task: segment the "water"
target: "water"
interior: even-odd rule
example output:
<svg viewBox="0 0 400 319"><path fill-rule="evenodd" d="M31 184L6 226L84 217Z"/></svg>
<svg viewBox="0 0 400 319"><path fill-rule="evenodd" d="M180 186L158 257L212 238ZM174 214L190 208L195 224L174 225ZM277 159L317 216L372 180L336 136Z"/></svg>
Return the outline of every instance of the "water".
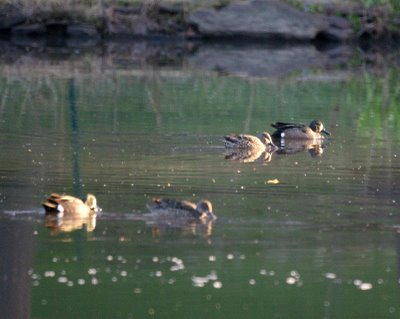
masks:
<svg viewBox="0 0 400 319"><path fill-rule="evenodd" d="M399 207L400 151L398 71L397 65L366 67L361 64L340 66L326 69L308 65L301 71L255 74L227 67L227 74L199 62L200 53L186 57L179 63L140 63L128 56L112 59L90 52L64 57L48 55L23 54L12 64L2 62L0 79L0 162L1 310L6 318L180 318L366 318L398 318L400 229ZM332 135L318 154L305 150L290 154L273 153L269 160L246 163L225 159L220 136L234 132L255 134L266 130L272 132L270 124L276 121L308 122L320 118ZM83 197L89 192L95 194L102 209L92 233L79 224L74 232L46 228L40 203L50 192L64 192ZM218 219L213 223L164 223L145 218L146 205L154 197L169 197L196 201L202 198L211 200Z"/></svg>

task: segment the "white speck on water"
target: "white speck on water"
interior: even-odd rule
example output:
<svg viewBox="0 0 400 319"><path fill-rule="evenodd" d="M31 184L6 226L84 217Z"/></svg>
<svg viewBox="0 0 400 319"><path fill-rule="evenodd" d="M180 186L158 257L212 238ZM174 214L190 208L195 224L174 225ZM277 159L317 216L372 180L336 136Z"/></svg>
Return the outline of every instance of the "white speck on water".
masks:
<svg viewBox="0 0 400 319"><path fill-rule="evenodd" d="M297 279L293 277L290 277L286 278L286 283L290 285L291 285L295 284L297 280L295 280Z"/></svg>
<svg viewBox="0 0 400 319"><path fill-rule="evenodd" d="M113 276L111 279L112 282L117 282L118 281L117 277Z"/></svg>
<svg viewBox="0 0 400 319"><path fill-rule="evenodd" d="M57 263L59 260L59 258L57 257L53 257L52 260L53 263Z"/></svg>
<svg viewBox="0 0 400 319"><path fill-rule="evenodd" d="M377 280L378 285L379 283L380 285L384 283L384 280L380 278Z"/></svg>
<svg viewBox="0 0 400 319"><path fill-rule="evenodd" d="M200 287L200 288L204 287L207 282L208 284L208 279L206 277L202 277L192 276L192 283L194 287Z"/></svg>
<svg viewBox="0 0 400 319"><path fill-rule="evenodd" d="M358 279L357 279L353 281L353 284L358 287L362 284L362 281Z"/></svg>
<svg viewBox="0 0 400 319"><path fill-rule="evenodd" d="M140 288L136 288L132 291L136 294L141 294L142 293L142 289Z"/></svg>
<svg viewBox="0 0 400 319"><path fill-rule="evenodd" d="M67 284L68 287L73 287L74 285L75 284L71 281L68 281Z"/></svg>
<svg viewBox="0 0 400 319"><path fill-rule="evenodd" d="M216 281L213 283L213 287L217 289L223 288L222 287L222 282L218 281Z"/></svg>
<svg viewBox="0 0 400 319"><path fill-rule="evenodd" d="M263 269L262 268L259 272L260 275L266 276L268 274L267 270Z"/></svg>
<svg viewBox="0 0 400 319"><path fill-rule="evenodd" d="M85 283L85 279L80 278L80 279L77 280L77 284L80 285L84 285Z"/></svg>
<svg viewBox="0 0 400 319"><path fill-rule="evenodd" d="M45 277L55 277L55 272L53 271L45 271L44 276Z"/></svg>
<svg viewBox="0 0 400 319"><path fill-rule="evenodd" d="M211 256L208 257L208 259L211 263L212 262L216 261L216 256L211 255Z"/></svg>
<svg viewBox="0 0 400 319"><path fill-rule="evenodd" d="M276 275L275 274L275 271L271 270L270 272L269 270L269 275L272 276Z"/></svg>
<svg viewBox="0 0 400 319"><path fill-rule="evenodd" d="M92 277L91 282L92 285L97 285L98 283L98 279L96 277Z"/></svg>
<svg viewBox="0 0 400 319"><path fill-rule="evenodd" d="M60 283L67 283L68 281L67 277L63 276L61 276L56 280Z"/></svg>
<svg viewBox="0 0 400 319"><path fill-rule="evenodd" d="M250 285L255 285L256 284L256 280L254 279L250 279L249 282Z"/></svg>
<svg viewBox="0 0 400 319"><path fill-rule="evenodd" d="M217 273L215 271L211 271L207 276L208 279L213 281L218 279Z"/></svg>
<svg viewBox="0 0 400 319"><path fill-rule="evenodd" d="M290 275L296 279L297 281L300 277L300 275L298 271L294 270L293 269L290 273Z"/></svg>
<svg viewBox="0 0 400 319"><path fill-rule="evenodd" d="M148 314L153 316L155 314L155 310L152 308L151 307L148 311Z"/></svg>
<svg viewBox="0 0 400 319"><path fill-rule="evenodd" d="M123 270L123 272L122 270L120 274L122 277L126 277L127 275L127 271Z"/></svg>
<svg viewBox="0 0 400 319"><path fill-rule="evenodd" d="M168 284L172 285L173 284L177 281L176 280L175 278L171 278L168 280Z"/></svg>
<svg viewBox="0 0 400 319"><path fill-rule="evenodd" d="M370 283L361 283L361 286L360 284L359 289L364 291L367 290L371 290L373 287L374 286Z"/></svg>
<svg viewBox="0 0 400 319"><path fill-rule="evenodd" d="M325 273L325 278L330 279L336 279L336 274L335 273L331 273L327 272L329 273Z"/></svg>
<svg viewBox="0 0 400 319"><path fill-rule="evenodd" d="M155 257L152 258L152 260L154 263L158 263L159 262L159 258L155 256Z"/></svg>
<svg viewBox="0 0 400 319"><path fill-rule="evenodd" d="M156 277L162 277L162 271L156 271L155 274Z"/></svg>
<svg viewBox="0 0 400 319"><path fill-rule="evenodd" d="M172 267L168 270L172 271L176 271L180 270L185 269L185 265L182 263L177 263L177 264L170 266Z"/></svg>
<svg viewBox="0 0 400 319"><path fill-rule="evenodd" d="M246 259L246 256L243 254L239 256L239 259L244 260Z"/></svg>
<svg viewBox="0 0 400 319"><path fill-rule="evenodd" d="M230 260L234 259L234 255L232 254L228 254L226 258L229 260Z"/></svg>
<svg viewBox="0 0 400 319"><path fill-rule="evenodd" d="M192 283L194 287L203 287L210 281L216 281L218 278L217 274L215 271L211 271L209 274L203 277L197 276L192 276Z"/></svg>
<svg viewBox="0 0 400 319"><path fill-rule="evenodd" d="M112 261L113 260L113 256L109 255L108 255L106 259L108 261Z"/></svg>
<svg viewBox="0 0 400 319"><path fill-rule="evenodd" d="M96 275L97 271L95 268L91 268L89 269L88 270L88 274L91 275Z"/></svg>

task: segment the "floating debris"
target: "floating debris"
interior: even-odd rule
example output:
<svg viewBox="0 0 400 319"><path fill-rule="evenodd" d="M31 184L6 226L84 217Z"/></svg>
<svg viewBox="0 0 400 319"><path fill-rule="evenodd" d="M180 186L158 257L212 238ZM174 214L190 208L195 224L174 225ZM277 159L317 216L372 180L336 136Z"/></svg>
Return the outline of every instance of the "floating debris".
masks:
<svg viewBox="0 0 400 319"><path fill-rule="evenodd" d="M275 178L276 179L271 179L267 180L267 182L265 183L270 184L278 184L281 182L279 180Z"/></svg>

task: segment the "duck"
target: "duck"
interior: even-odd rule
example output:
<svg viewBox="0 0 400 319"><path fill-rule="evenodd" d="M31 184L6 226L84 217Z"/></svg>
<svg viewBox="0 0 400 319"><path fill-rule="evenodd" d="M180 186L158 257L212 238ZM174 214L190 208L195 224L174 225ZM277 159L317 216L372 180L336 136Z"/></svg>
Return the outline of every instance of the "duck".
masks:
<svg viewBox="0 0 400 319"><path fill-rule="evenodd" d="M178 218L188 218L202 220L213 220L217 218L213 212L211 201L207 200L200 200L197 204L186 200L181 201L173 199L166 199L158 198L153 200L153 202L147 205L147 208L153 213L159 216L162 215L162 216Z"/></svg>
<svg viewBox="0 0 400 319"><path fill-rule="evenodd" d="M271 136L268 132L264 132L256 136L245 134L233 134L224 136L224 144L226 148L231 149L237 149L248 150L250 149L255 151L259 151L263 152L266 151L270 152L276 149L276 147L272 140Z"/></svg>
<svg viewBox="0 0 400 319"><path fill-rule="evenodd" d="M325 137L321 133L328 135L332 135L324 127L322 122L319 120L314 120L310 122L309 126L301 124L278 122L271 124L276 130L272 135L273 138L288 139L293 139L304 140L311 139L315 140L319 139L323 139Z"/></svg>
<svg viewBox="0 0 400 319"><path fill-rule="evenodd" d="M90 217L94 215L101 210L97 205L96 197L92 194L87 194L87 197L84 203L81 199L68 195L64 194L52 193L46 200L42 202L42 206L44 207L46 216L53 216L59 218L67 217L70 218L77 218L84 219Z"/></svg>

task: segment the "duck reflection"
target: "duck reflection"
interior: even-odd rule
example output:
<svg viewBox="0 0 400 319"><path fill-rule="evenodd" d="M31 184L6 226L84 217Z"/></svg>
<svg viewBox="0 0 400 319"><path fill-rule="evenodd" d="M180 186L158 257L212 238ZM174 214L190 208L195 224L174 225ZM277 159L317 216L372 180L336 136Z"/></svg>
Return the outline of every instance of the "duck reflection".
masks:
<svg viewBox="0 0 400 319"><path fill-rule="evenodd" d="M257 161L264 162L270 162L272 158L272 154L278 149L273 142L271 136L266 132L264 132L257 136L245 134L233 134L224 136L224 144L226 149L224 153L226 159L239 161L244 163L248 163Z"/></svg>
<svg viewBox="0 0 400 319"><path fill-rule="evenodd" d="M277 154L293 154L307 151L311 157L318 157L322 156L324 150L327 146L327 143L322 140L285 140L283 139L275 141L278 147Z"/></svg>
<svg viewBox="0 0 400 319"><path fill-rule="evenodd" d="M224 156L226 160L231 160L238 161L243 163L260 162L266 163L271 161L272 159L272 154L273 154L275 150L271 152L259 150L260 149L228 149L224 151Z"/></svg>
<svg viewBox="0 0 400 319"><path fill-rule="evenodd" d="M153 236L156 237L178 231L184 234L196 235L211 236L212 232L213 222L217 219L213 211L211 202L207 200L201 200L196 204L189 201L179 201L172 199L154 199L153 202L147 205L150 212L151 213L145 214L145 218L146 224L151 226Z"/></svg>
<svg viewBox="0 0 400 319"><path fill-rule="evenodd" d="M86 218L78 218L70 217L58 218L54 216L48 215L45 219L45 226L52 230L52 234L57 234L62 232L66 233L67 232L71 232L77 230L85 229L88 232L93 232L96 227L96 215L92 215Z"/></svg>

